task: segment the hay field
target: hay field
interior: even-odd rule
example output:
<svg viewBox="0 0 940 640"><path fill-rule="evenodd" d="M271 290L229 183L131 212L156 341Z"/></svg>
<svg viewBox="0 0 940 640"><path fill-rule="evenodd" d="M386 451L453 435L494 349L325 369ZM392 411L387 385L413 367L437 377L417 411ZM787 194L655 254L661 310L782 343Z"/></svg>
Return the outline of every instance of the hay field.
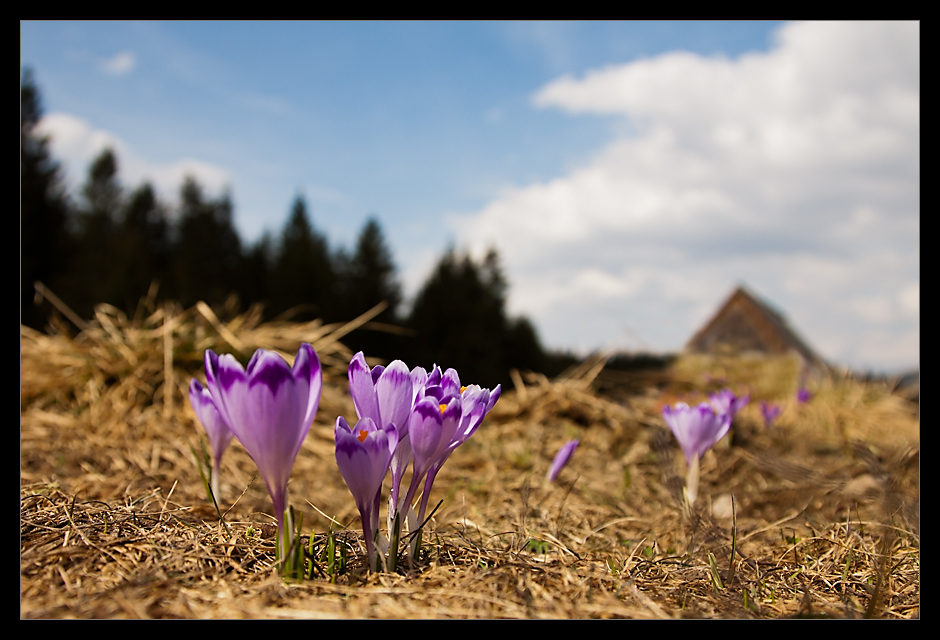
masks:
<svg viewBox="0 0 940 640"><path fill-rule="evenodd" d="M77 336L59 323L46 335L21 327L20 616L24 618L640 618L919 617L919 407L887 387L833 374L809 380L815 397L806 405L795 402L798 363L785 357L683 357L641 392L616 394L616 388L633 388L596 358L554 380L519 373L474 436L451 456L435 483L431 504L443 501L430 524L425 561L394 574L366 574L356 507L335 464L332 433L336 415L356 418L345 384L349 353L340 340L369 317L344 325L260 323L258 310L221 319L203 304L187 310L149 305L131 320L105 305ZM205 491L194 454L204 434L188 402L187 387L193 375L204 381L201 356L206 348L248 356L258 347L278 350L290 360L302 340L313 344L326 368L320 411L293 469L289 501L303 516L304 541L317 559L310 581L286 582L275 574L272 504L250 458L236 440L225 454L221 483L222 524ZM680 507L685 461L661 417L663 403L694 402L723 387L752 395L727 437L703 457L699 499L690 513ZM331 525L350 557L345 571L329 578L320 553ZM558 447L574 437L582 442L555 484L546 486L544 476ZM772 428L764 428L758 400L776 401L785 408Z"/></svg>

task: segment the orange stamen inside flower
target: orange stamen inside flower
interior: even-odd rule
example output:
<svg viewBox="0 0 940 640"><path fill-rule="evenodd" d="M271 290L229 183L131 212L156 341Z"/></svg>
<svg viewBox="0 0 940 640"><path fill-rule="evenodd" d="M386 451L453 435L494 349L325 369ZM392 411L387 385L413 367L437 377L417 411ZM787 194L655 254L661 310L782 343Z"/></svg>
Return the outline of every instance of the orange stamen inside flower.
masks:
<svg viewBox="0 0 940 640"><path fill-rule="evenodd" d="M461 391L461 395L467 388L467 386L461 386L460 393Z"/></svg>
<svg viewBox="0 0 940 640"><path fill-rule="evenodd" d="M359 430L357 437L360 442L364 442L368 435L368 431L364 430Z"/></svg>
<svg viewBox="0 0 940 640"><path fill-rule="evenodd" d="M444 413L448 405L442 404L439 405L442 414Z"/></svg>

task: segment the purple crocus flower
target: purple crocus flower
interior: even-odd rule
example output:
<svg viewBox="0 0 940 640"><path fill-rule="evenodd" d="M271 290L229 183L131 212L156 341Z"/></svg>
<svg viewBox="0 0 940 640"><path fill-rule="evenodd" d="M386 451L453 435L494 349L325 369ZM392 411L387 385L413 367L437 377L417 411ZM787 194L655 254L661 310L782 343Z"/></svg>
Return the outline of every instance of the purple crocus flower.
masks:
<svg viewBox="0 0 940 640"><path fill-rule="evenodd" d="M190 382L189 395L191 404L208 437L213 457L213 463L210 484L213 495L217 502L219 499L219 475L222 456L234 436L233 432L228 428L218 411L207 388L204 388L198 380L194 379Z"/></svg>
<svg viewBox="0 0 940 640"><path fill-rule="evenodd" d="M766 427L769 427L774 420L778 417L781 412L781 408L777 405L768 403L761 401L761 409Z"/></svg>
<svg viewBox="0 0 940 640"><path fill-rule="evenodd" d="M210 350L206 351L205 362L208 388L221 417L252 457L267 487L274 506L282 552L286 553L290 532L284 532L284 516L287 505L287 485L293 464L316 414L322 389L322 369L318 358L311 345L305 343L300 346L292 368L279 354L262 349L256 351L244 369L232 355L227 354L219 356Z"/></svg>
<svg viewBox="0 0 940 640"><path fill-rule="evenodd" d="M460 396L450 396L445 403L433 395L427 395L415 404L409 426L409 437L413 458L412 480L405 499L401 506L402 510L409 508L425 476L448 455L448 450L456 438L462 420L462 404ZM426 506L427 497L423 497L422 504ZM426 485L425 495L428 491L430 485Z"/></svg>
<svg viewBox="0 0 940 640"><path fill-rule="evenodd" d="M427 372L419 367L409 372L407 365L399 360L395 360L386 367L378 366L370 369L365 360L363 353L359 352L353 357L348 368L349 388L359 419L369 418L377 425L393 424L398 432L399 445L390 467L392 471L392 504L397 505L399 488L405 469L411 460L411 447L407 437L410 418L416 398L423 395L423 389L429 379Z"/></svg>
<svg viewBox="0 0 940 640"><path fill-rule="evenodd" d="M721 439L730 430L731 420L731 413L716 413L708 403L702 403L693 408L682 402L676 404L674 408L667 406L663 408L663 417L677 439L689 465L696 459L701 458L705 452Z"/></svg>
<svg viewBox="0 0 940 640"><path fill-rule="evenodd" d="M579 444L579 440L571 440L560 448L553 461L547 475L547 480L549 483L554 482L561 470L568 462Z"/></svg>
<svg viewBox="0 0 940 640"><path fill-rule="evenodd" d="M382 484L399 441L398 431L391 422L380 429L370 417L363 417L352 429L341 415L337 420L334 431L336 447L335 452L337 464L355 500L359 511L371 569L377 566L374 539L378 531L378 518Z"/></svg>
<svg viewBox="0 0 940 640"><path fill-rule="evenodd" d="M733 419L739 410L748 404L749 400L749 396L737 397L730 389L725 389L709 396L712 405L716 413L721 414L728 414Z"/></svg>
<svg viewBox="0 0 940 640"><path fill-rule="evenodd" d="M458 373L453 369L448 369L442 376L438 385L428 383L424 390L424 397L435 397L443 408L448 405L453 398L460 398L460 418L453 432L447 434L433 466L439 469L453 451L473 435L486 415L495 405L501 394L501 386L497 385L492 391L482 388L477 385L461 386Z"/></svg>
<svg viewBox="0 0 940 640"><path fill-rule="evenodd" d="M454 450L469 439L478 428L485 416L495 405L501 394L501 385L497 385L492 391L482 388L477 385L461 386L459 376L454 369L448 369L441 377L439 385L428 384L424 390L424 398L435 398L441 411L442 421L442 430L440 440L431 458L418 515L418 522L423 521L431 488L438 472ZM456 424L452 423L450 419L456 419ZM419 405L415 403L416 413Z"/></svg>
<svg viewBox="0 0 940 640"><path fill-rule="evenodd" d="M808 389L801 387L797 393L797 399L798 403L803 404L809 401L812 397L812 393Z"/></svg>

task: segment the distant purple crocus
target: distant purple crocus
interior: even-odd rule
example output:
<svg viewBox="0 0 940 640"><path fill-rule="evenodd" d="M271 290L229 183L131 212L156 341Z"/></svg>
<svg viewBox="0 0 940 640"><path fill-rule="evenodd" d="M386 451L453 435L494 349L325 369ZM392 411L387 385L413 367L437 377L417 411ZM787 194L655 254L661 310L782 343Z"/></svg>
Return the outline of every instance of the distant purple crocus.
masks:
<svg viewBox="0 0 940 640"><path fill-rule="evenodd" d="M334 431L336 461L342 475L355 499L360 515L371 570L377 568L378 555L375 548L375 538L378 532L378 519L383 481L399 442L399 436L396 427L390 422L380 429L370 417L361 418L353 429L341 415L337 419Z"/></svg>
<svg viewBox="0 0 940 640"><path fill-rule="evenodd" d="M215 500L219 501L219 477L221 462L224 452L234 436L233 432L228 428L218 411L207 388L204 388L198 380L194 379L190 382L189 395L191 404L208 437L213 459L213 466L211 472L210 486Z"/></svg>
<svg viewBox="0 0 940 640"><path fill-rule="evenodd" d="M579 440L571 440L560 448L553 461L547 475L547 481L550 483L554 481L564 466L568 463L579 443Z"/></svg>
<svg viewBox="0 0 940 640"><path fill-rule="evenodd" d="M708 403L701 403L696 408L680 402L673 407L667 406L663 408L663 417L679 443L689 466L696 459L701 458L705 452L721 439L729 431L731 423L731 413L716 413Z"/></svg>
<svg viewBox="0 0 940 640"><path fill-rule="evenodd" d="M210 350L204 354L208 388L221 417L245 448L256 464L272 498L279 531L280 558L284 558L292 532L284 532L284 517L287 506L287 485L293 464L317 412L322 388L322 370L318 357L311 345L304 343L300 347L292 367L277 353L261 349L256 351L244 369L232 355L227 354L219 356Z"/></svg>
<svg viewBox="0 0 940 640"><path fill-rule="evenodd" d="M798 403L803 404L807 402L812 399L812 394L807 388L801 387L797 393L797 399Z"/></svg>
<svg viewBox="0 0 940 640"><path fill-rule="evenodd" d="M722 414L727 414L733 419L739 410L748 404L749 400L749 396L738 397L729 389L725 389L709 396L710 401L715 413Z"/></svg>
<svg viewBox="0 0 940 640"><path fill-rule="evenodd" d="M770 426L774 420L778 417L781 412L781 408L777 405L768 403L761 401L761 409L766 428Z"/></svg>

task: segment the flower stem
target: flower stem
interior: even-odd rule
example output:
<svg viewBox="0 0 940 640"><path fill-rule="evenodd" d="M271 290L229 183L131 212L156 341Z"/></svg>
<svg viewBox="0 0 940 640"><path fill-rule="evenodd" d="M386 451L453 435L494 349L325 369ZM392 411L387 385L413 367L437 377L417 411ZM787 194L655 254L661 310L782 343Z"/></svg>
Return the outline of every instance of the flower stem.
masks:
<svg viewBox="0 0 940 640"><path fill-rule="evenodd" d="M401 516L396 510L392 529L390 532L389 557L389 571L394 573L397 569L397 562L401 528Z"/></svg>
<svg viewBox="0 0 940 640"><path fill-rule="evenodd" d="M211 471L210 488L215 501L217 505L220 500L220 470L217 464L213 466Z"/></svg>
<svg viewBox="0 0 940 640"><path fill-rule="evenodd" d="M688 470L685 495L689 508L693 505L697 497L700 471L700 460L698 455L694 455Z"/></svg>

